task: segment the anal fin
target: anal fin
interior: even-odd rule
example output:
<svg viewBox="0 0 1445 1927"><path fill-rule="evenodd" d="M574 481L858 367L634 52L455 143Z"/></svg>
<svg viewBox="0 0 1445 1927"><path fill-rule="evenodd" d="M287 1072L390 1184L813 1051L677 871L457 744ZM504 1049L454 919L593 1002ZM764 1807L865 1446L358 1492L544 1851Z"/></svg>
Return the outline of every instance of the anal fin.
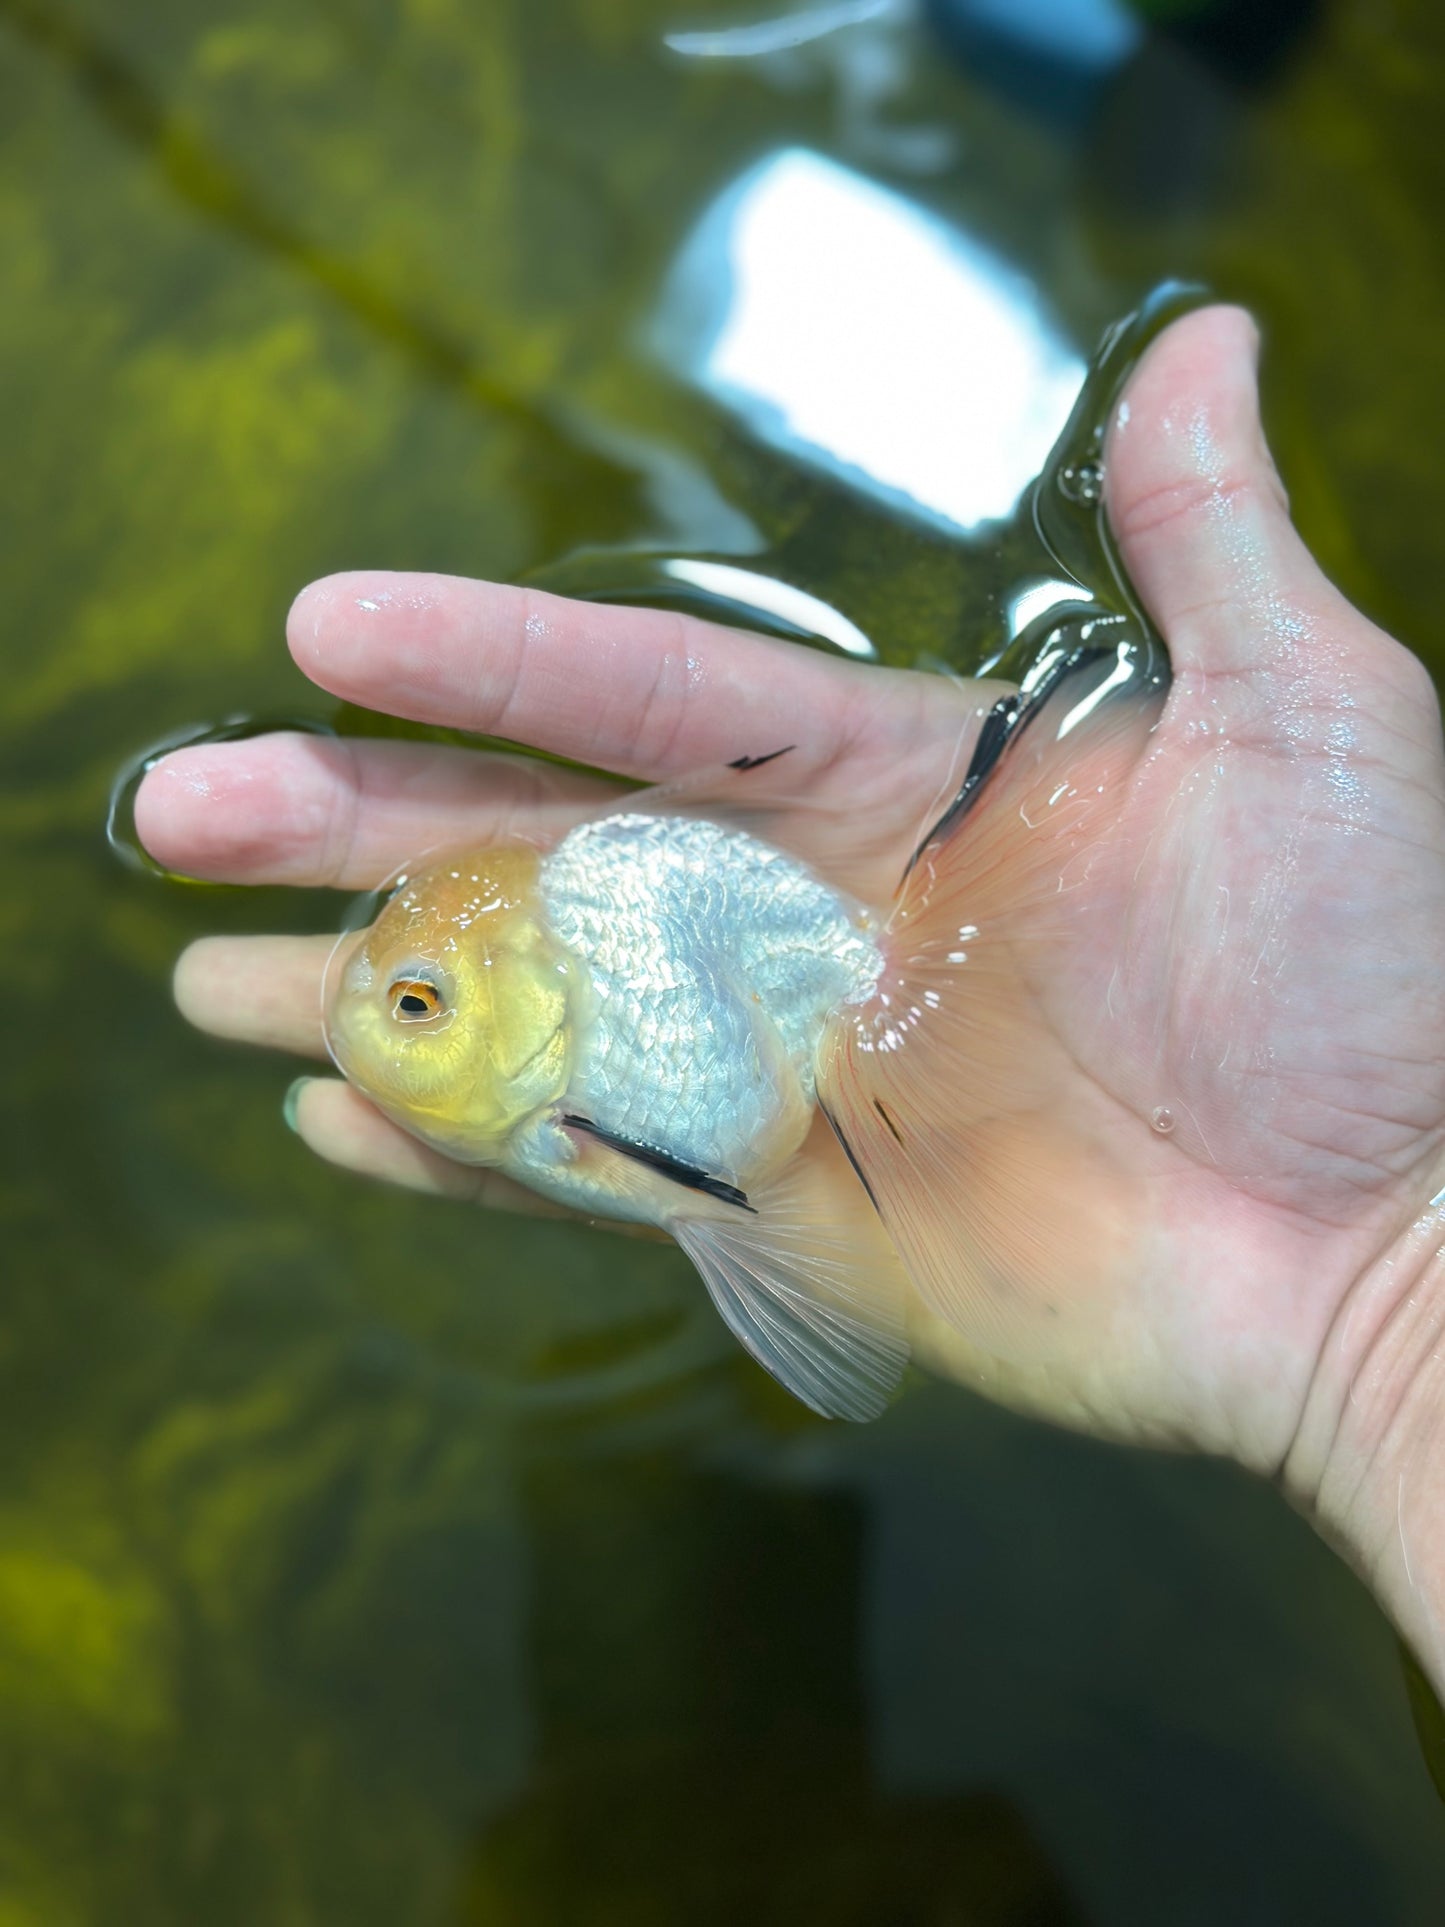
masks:
<svg viewBox="0 0 1445 1927"><path fill-rule="evenodd" d="M666 1226L694 1263L724 1320L751 1355L794 1395L823 1416L865 1421L881 1414L903 1373L910 1353L905 1324L906 1279L896 1253L825 1117L817 1115L805 1143L776 1180L750 1192L753 1214L710 1207L674 1216Z"/></svg>

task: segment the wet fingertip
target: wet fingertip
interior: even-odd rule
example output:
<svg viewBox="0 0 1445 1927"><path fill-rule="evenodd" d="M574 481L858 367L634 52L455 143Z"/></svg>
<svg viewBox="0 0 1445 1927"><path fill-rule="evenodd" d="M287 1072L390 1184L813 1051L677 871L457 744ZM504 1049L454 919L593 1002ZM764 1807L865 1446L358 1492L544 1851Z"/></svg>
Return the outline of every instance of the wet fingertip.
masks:
<svg viewBox="0 0 1445 1927"><path fill-rule="evenodd" d="M209 797L213 787L210 774L211 746L186 745L169 751L149 765L142 780L138 797L149 793L153 796L168 789L178 789L189 795Z"/></svg>
<svg viewBox="0 0 1445 1927"><path fill-rule="evenodd" d="M252 865L279 835L271 820L279 816L287 829L307 799L295 803L278 786L286 773L272 746L285 740L282 733L245 742L208 743L173 751L147 771L136 793L132 813L135 835L153 860L175 877L220 881L248 880Z"/></svg>
<svg viewBox="0 0 1445 1927"><path fill-rule="evenodd" d="M299 1108L303 1094L308 1085L316 1081L313 1077L304 1075L294 1079L285 1092L282 1103L282 1118L288 1129L294 1134L301 1136L299 1122Z"/></svg>
<svg viewBox="0 0 1445 1927"><path fill-rule="evenodd" d="M1186 321L1194 323L1200 334L1209 335L1232 330L1242 350L1251 361L1257 363L1261 339L1259 325L1251 310L1237 303L1214 303L1186 317Z"/></svg>
<svg viewBox="0 0 1445 1927"><path fill-rule="evenodd" d="M214 958L217 946L226 940L214 937L204 937L195 940L182 951L173 967L171 988L173 999L182 1017L198 1028L206 1028L207 1001L206 991L210 965Z"/></svg>
<svg viewBox="0 0 1445 1927"><path fill-rule="evenodd" d="M285 629L287 644L293 659L312 680L316 680L312 672L324 649L324 636L328 621L343 587L351 578L345 573L321 578L305 586L294 598L286 619Z"/></svg>
<svg viewBox="0 0 1445 1927"><path fill-rule="evenodd" d="M193 749L183 748L171 752L149 766L136 789L130 813L135 838L152 859L167 869L177 869L183 856L186 824L194 818L196 804L208 801L213 791L204 761Z"/></svg>
<svg viewBox="0 0 1445 1927"><path fill-rule="evenodd" d="M1260 350L1260 330L1250 310L1236 304L1217 303L1188 311L1170 323L1148 347L1125 381L1111 424L1111 436L1132 419L1148 418L1151 431L1179 413L1182 400L1184 415L1203 407L1236 384L1237 371L1247 370L1252 383L1257 372Z"/></svg>
<svg viewBox="0 0 1445 1927"><path fill-rule="evenodd" d="M1257 374L1262 347L1262 331L1254 315L1244 308L1234 311L1241 316L1246 333L1246 348L1253 368Z"/></svg>

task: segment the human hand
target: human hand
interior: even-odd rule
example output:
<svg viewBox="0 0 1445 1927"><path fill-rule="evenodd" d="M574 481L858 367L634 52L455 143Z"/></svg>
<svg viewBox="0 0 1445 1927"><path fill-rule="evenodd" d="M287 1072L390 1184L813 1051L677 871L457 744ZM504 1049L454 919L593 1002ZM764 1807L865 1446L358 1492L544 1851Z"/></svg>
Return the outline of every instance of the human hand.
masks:
<svg viewBox="0 0 1445 1927"><path fill-rule="evenodd" d="M982 1333L950 1330L920 1307L921 1349L937 1363L1027 1405L1110 1433L1187 1442L1282 1476L1365 1565L1427 1660L1435 1653L1428 1575L1445 1575L1445 1537L1435 1529L1427 1459L1444 1399L1432 1355L1445 1300L1437 1254L1445 1229L1429 1202L1445 1181L1445 1007L1435 973L1445 937L1445 779L1435 695L1417 661L1351 609L1321 576L1294 534L1257 425L1250 324L1232 310L1210 310L1174 324L1134 375L1107 448L1108 507L1127 569L1170 647L1175 683L1064 947L1050 952L1023 1051L1051 1050L1061 1068L1059 1115L1085 1117L1127 1179L1128 1259L1089 1273L1092 1198L1062 1170L1036 1207L1072 1235L1094 1314L1077 1341L1042 1332L1037 1354L992 1370ZM643 780L662 781L795 744L778 765L756 771L754 800L801 798L791 836L830 878L882 903L999 687L846 664L673 615L600 608L455 579L336 577L302 593L289 624L292 651L314 681L365 706L498 735ZM176 752L148 776L135 808L143 841L169 867L231 881L368 887L428 847L484 842L509 822L548 836L614 792L598 780L462 750L287 736ZM176 992L186 1014L209 1030L322 1056L318 987L329 939L203 942L181 960ZM347 1086L317 1079L297 1107L300 1134L333 1161L442 1192L521 1202L501 1178L448 1164L387 1123ZM1153 1123L1163 1099L1176 1121L1167 1137Z"/></svg>

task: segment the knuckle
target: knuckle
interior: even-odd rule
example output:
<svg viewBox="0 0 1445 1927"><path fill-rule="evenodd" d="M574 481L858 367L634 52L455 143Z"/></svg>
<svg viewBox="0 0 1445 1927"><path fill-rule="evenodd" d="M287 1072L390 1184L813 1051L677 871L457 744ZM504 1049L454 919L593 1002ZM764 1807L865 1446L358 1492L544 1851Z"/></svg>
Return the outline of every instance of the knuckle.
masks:
<svg viewBox="0 0 1445 1927"><path fill-rule="evenodd" d="M1259 494L1256 477L1244 475L1216 478L1191 473L1168 480L1113 508L1111 515L1117 536L1126 541L1137 541L1166 530L1183 528L1205 519L1215 520L1246 505Z"/></svg>
<svg viewBox="0 0 1445 1927"><path fill-rule="evenodd" d="M686 626L679 616L671 642L659 652L638 709L637 738L639 754L650 764L661 766L669 763L691 715L691 662L686 645Z"/></svg>

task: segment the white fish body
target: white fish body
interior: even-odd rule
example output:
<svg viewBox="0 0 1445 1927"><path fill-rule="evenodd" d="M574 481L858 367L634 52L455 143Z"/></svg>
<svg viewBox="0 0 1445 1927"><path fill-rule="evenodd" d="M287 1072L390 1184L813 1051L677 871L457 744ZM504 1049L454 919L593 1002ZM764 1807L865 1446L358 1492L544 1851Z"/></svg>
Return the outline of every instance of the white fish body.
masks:
<svg viewBox="0 0 1445 1927"><path fill-rule="evenodd" d="M797 860L742 831L690 817L629 812L582 824L540 863L539 892L548 927L582 971L571 1075L561 1103L514 1135L504 1169L573 1208L652 1217L645 1201L598 1197L596 1175L577 1160L575 1138L556 1116L585 1118L601 1137L650 1149L744 1194L776 1172L801 1143L813 1114L818 1047L831 1012L869 997L882 967L874 914L823 883Z"/></svg>

